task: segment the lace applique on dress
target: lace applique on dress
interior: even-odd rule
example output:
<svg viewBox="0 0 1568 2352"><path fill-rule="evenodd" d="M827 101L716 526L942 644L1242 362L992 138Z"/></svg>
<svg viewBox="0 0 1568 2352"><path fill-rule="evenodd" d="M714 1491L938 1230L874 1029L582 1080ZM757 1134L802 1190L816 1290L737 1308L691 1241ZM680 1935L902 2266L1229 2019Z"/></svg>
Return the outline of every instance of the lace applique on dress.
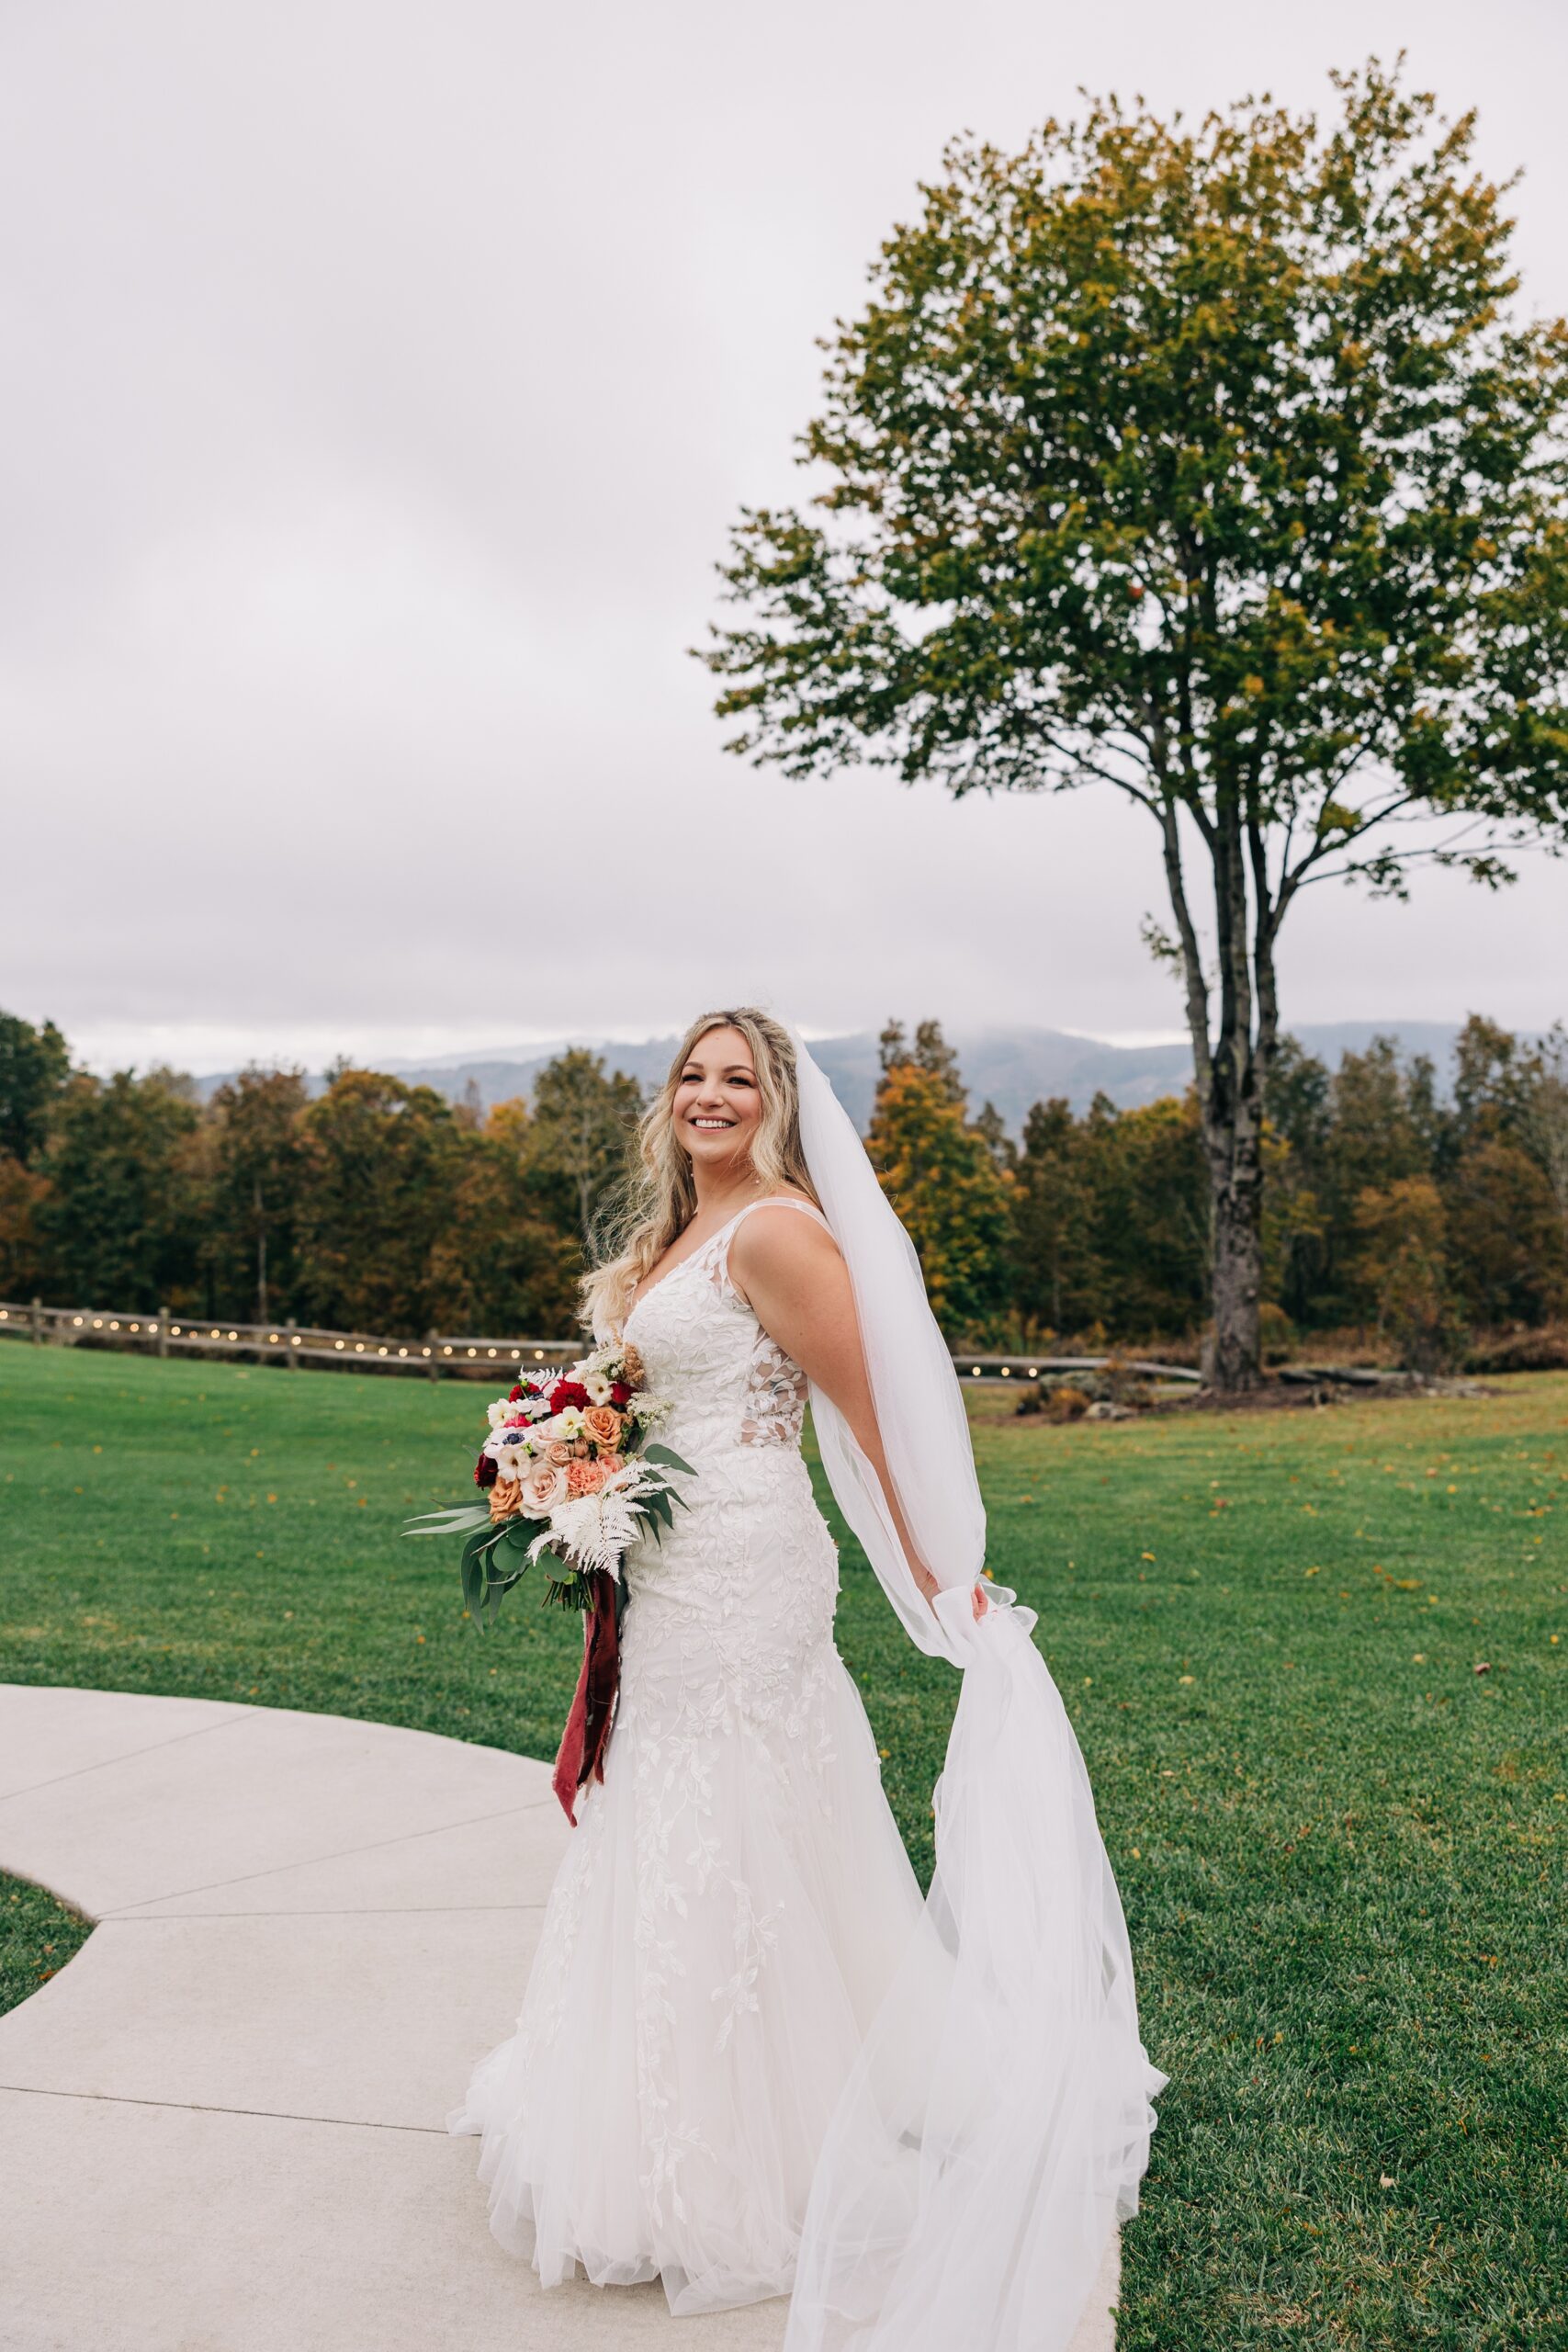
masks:
<svg viewBox="0 0 1568 2352"><path fill-rule="evenodd" d="M805 1408L808 1398L808 1381L805 1373L767 1333L760 1331L749 1373L740 1432L741 1443L798 1445L802 1436Z"/></svg>
<svg viewBox="0 0 1568 2352"><path fill-rule="evenodd" d="M807 1374L759 1325L748 1366L739 1432L742 1444L799 1446L810 1387ZM744 1306L728 1272L728 1245L734 1234L734 1225L720 1238L725 1245L716 1255L709 1274L714 1288L722 1296ZM788 1198L778 1203L825 1225L827 1221L809 1204Z"/></svg>

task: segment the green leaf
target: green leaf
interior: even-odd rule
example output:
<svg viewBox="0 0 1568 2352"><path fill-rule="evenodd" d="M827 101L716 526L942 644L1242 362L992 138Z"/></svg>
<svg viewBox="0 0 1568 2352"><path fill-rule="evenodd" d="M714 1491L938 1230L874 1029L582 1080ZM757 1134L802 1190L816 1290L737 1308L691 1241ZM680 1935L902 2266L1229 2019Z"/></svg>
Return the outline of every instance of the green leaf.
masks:
<svg viewBox="0 0 1568 2352"><path fill-rule="evenodd" d="M423 1515L408 1522L401 1532L405 1536L452 1534L490 1523L487 1505L466 1505Z"/></svg>
<svg viewBox="0 0 1568 2352"><path fill-rule="evenodd" d="M674 1469L687 1476L694 1476L697 1474L692 1465L671 1449L661 1443L650 1443L644 1448L644 1458L649 1462Z"/></svg>

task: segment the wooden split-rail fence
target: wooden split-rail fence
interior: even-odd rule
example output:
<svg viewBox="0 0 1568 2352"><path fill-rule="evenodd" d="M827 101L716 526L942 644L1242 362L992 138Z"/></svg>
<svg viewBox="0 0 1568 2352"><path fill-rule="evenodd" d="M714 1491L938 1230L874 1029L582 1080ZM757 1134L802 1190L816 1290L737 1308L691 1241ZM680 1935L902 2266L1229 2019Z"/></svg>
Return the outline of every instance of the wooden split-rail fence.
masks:
<svg viewBox="0 0 1568 2352"><path fill-rule="evenodd" d="M34 1302L0 1302L0 1336L45 1344L120 1348L167 1356L189 1354L275 1362L295 1368L307 1363L348 1370L483 1377L538 1365L554 1367L573 1362L584 1346L581 1338L542 1340L430 1333L418 1341L288 1322L248 1323L183 1315L164 1307L153 1313L54 1307ZM1189 1367L1123 1358L953 1352L954 1372L966 1380L1032 1380L1108 1369L1140 1378L1198 1384L1201 1374Z"/></svg>

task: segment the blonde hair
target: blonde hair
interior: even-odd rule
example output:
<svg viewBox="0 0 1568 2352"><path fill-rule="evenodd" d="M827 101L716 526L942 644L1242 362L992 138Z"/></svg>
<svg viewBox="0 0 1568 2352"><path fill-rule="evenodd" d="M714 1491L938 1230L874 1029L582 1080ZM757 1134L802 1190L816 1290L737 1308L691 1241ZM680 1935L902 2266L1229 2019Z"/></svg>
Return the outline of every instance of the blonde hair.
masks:
<svg viewBox="0 0 1568 2352"><path fill-rule="evenodd" d="M716 1029L732 1028L746 1039L758 1081L761 1110L750 1151L750 1162L760 1194L790 1186L817 1201L800 1139L796 1068L793 1042L779 1022L755 1008L732 1008L704 1013L686 1031L662 1085L642 1117L637 1140L640 1169L633 1170L601 1237L606 1257L582 1279L581 1315L593 1328L618 1325L630 1295L685 1228L698 1205L690 1159L675 1131L671 1104L683 1070L698 1041Z"/></svg>

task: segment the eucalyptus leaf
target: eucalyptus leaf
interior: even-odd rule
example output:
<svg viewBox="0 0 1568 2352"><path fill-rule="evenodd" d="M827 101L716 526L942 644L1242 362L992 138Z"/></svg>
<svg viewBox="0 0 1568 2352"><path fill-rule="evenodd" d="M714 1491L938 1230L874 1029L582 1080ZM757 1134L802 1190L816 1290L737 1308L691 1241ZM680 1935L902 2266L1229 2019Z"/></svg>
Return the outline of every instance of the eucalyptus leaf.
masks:
<svg viewBox="0 0 1568 2352"><path fill-rule="evenodd" d="M649 1462L674 1469L687 1476L697 1476L693 1466L668 1446L655 1442L645 1446L644 1458Z"/></svg>

